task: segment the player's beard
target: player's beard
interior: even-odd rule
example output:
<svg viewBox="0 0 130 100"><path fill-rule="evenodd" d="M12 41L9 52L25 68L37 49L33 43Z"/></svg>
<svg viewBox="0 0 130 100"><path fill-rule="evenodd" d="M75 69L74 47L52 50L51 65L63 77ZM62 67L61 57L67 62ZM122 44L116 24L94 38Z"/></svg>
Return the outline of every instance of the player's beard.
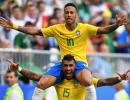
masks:
<svg viewBox="0 0 130 100"><path fill-rule="evenodd" d="M70 71L66 71L65 74L66 79L69 80L73 78L73 71L71 69Z"/></svg>

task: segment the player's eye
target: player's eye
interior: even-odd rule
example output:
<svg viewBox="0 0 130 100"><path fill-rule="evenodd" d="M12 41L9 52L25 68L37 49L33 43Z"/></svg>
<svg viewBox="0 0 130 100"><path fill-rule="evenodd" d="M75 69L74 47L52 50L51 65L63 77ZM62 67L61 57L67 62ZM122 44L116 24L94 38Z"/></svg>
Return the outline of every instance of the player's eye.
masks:
<svg viewBox="0 0 130 100"><path fill-rule="evenodd" d="M73 14L75 12L71 11L70 14Z"/></svg>
<svg viewBox="0 0 130 100"><path fill-rule="evenodd" d="M68 10L67 12L66 10L65 14L69 14Z"/></svg>
<svg viewBox="0 0 130 100"><path fill-rule="evenodd" d="M62 66L66 67L69 65L65 64Z"/></svg>

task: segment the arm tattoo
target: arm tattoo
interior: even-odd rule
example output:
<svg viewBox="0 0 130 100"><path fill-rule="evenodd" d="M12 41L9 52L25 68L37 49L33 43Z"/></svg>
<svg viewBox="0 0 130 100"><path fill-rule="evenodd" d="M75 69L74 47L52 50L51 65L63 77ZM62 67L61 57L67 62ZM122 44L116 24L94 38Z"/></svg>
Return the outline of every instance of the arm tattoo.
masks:
<svg viewBox="0 0 130 100"><path fill-rule="evenodd" d="M18 29L18 31L31 35L41 35L42 37L42 33L41 30L37 29L33 27L25 27L19 26Z"/></svg>
<svg viewBox="0 0 130 100"><path fill-rule="evenodd" d="M18 29L18 31L25 33L28 33L27 29L28 28L19 26Z"/></svg>
<svg viewBox="0 0 130 100"><path fill-rule="evenodd" d="M110 25L106 27L99 27L99 30L98 28L97 34L107 34L112 32L118 28L117 24L113 24L111 25Z"/></svg>
<svg viewBox="0 0 130 100"><path fill-rule="evenodd" d="M102 79L98 81L97 85L98 87L103 86L109 85L108 86L114 85L120 82L119 78L117 77L111 77L113 78Z"/></svg>
<svg viewBox="0 0 130 100"><path fill-rule="evenodd" d="M31 80L39 81L42 76L43 75L40 75L36 73L23 69L22 70L20 73L23 74L23 75Z"/></svg>

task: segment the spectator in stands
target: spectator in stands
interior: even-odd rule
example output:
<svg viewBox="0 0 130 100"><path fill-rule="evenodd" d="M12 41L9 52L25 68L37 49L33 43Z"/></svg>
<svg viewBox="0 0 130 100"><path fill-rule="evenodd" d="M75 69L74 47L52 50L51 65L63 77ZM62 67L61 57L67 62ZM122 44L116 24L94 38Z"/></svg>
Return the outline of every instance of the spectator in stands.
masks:
<svg viewBox="0 0 130 100"><path fill-rule="evenodd" d="M49 22L49 17L52 16L53 12L53 8L51 6L45 5L47 4L43 1L39 1L37 4L37 6L39 13L39 18L37 24L37 26L38 28L47 27Z"/></svg>
<svg viewBox="0 0 130 100"><path fill-rule="evenodd" d="M45 50L51 50L49 49L54 48L58 49L59 48L56 40L54 37L45 37L43 40L44 51ZM58 22L56 18L57 17L51 17L49 22L49 26L57 24Z"/></svg>
<svg viewBox="0 0 130 100"><path fill-rule="evenodd" d="M15 48L20 49L35 48L32 46L36 45L36 42L34 37L26 34L20 33L17 35L16 36L14 40L14 44ZM34 25L30 22L26 22L25 26L29 27Z"/></svg>
<svg viewBox="0 0 130 100"><path fill-rule="evenodd" d="M65 22L64 21L62 10L59 8L54 8L54 12L51 18L55 18L56 19L58 24Z"/></svg>
<svg viewBox="0 0 130 100"><path fill-rule="evenodd" d="M37 3L38 11L39 9L39 14L43 16L51 16L53 13L53 8L45 3L44 1L40 1Z"/></svg>
<svg viewBox="0 0 130 100"><path fill-rule="evenodd" d="M10 10L11 6L15 3L13 3L9 0L6 0L2 3L1 8L3 12L3 15L5 18L9 18L10 14Z"/></svg>
<svg viewBox="0 0 130 100"><path fill-rule="evenodd" d="M98 74L99 77L105 78L112 75L113 74L112 71L112 66L110 62L109 63L109 59L106 58L101 56L97 56L93 57L89 57L88 61L89 60L90 67L92 70L94 75L96 76ZM107 45L105 43L101 43L99 46L98 50L99 48L99 51L97 52L104 53L109 53L109 49Z"/></svg>
<svg viewBox="0 0 130 100"><path fill-rule="evenodd" d="M112 17L112 13L108 10L106 10L101 14L103 19L102 20L102 26L106 26L109 25L113 23L111 19ZM109 50L109 52L113 53L114 51L113 39L115 34L114 35L115 32L116 31L112 32L106 35L104 35L104 38L106 38L105 41L108 46Z"/></svg>
<svg viewBox="0 0 130 100"><path fill-rule="evenodd" d="M38 18L38 10L34 4L28 4L25 10L25 19L27 23L28 21L32 23L36 23Z"/></svg>
<svg viewBox="0 0 130 100"><path fill-rule="evenodd" d="M116 12L122 12L127 15L128 15L129 8L128 1L126 0L119 0L115 2L114 9Z"/></svg>
<svg viewBox="0 0 130 100"><path fill-rule="evenodd" d="M85 21L84 22L89 20L90 18L89 6L90 4L89 0L81 0L81 3L77 4L79 16L81 19L81 20Z"/></svg>
<svg viewBox="0 0 130 100"><path fill-rule="evenodd" d="M63 9L64 4L67 4L63 1L68 1L66 0L51 0L51 4L50 4L53 8L57 8L57 7L61 9Z"/></svg>
<svg viewBox="0 0 130 100"><path fill-rule="evenodd" d="M24 26L26 22L24 18L24 12L22 8L16 5L12 7L11 11L10 20L15 23L19 25ZM16 36L17 35L20 33L14 30L11 30L11 34L12 44L14 44L14 40Z"/></svg>
<svg viewBox="0 0 130 100"><path fill-rule="evenodd" d="M23 26L25 25L24 14L23 9L20 7L16 5L16 7L15 5L12 9L11 18L10 19L12 22L17 24Z"/></svg>
<svg viewBox="0 0 130 100"><path fill-rule="evenodd" d="M7 28L4 28L0 27L0 48L12 48L13 46L12 33L11 35L12 32L13 31Z"/></svg>
<svg viewBox="0 0 130 100"><path fill-rule="evenodd" d="M124 31L121 33L119 35L117 39L116 50L117 53L130 53L130 18L125 26L125 31Z"/></svg>
<svg viewBox="0 0 130 100"><path fill-rule="evenodd" d="M5 75L5 81L9 86L9 87L4 97L4 100L24 100L24 96L23 93L18 84L18 77L17 72L13 71L10 71L8 70Z"/></svg>
<svg viewBox="0 0 130 100"><path fill-rule="evenodd" d="M90 12L91 16L94 16L100 13L106 11L104 10L108 10L108 8L106 4L107 3L102 0L92 0L91 3L89 10L90 8Z"/></svg>
<svg viewBox="0 0 130 100"><path fill-rule="evenodd" d="M126 0L128 3L128 15L130 15L130 0Z"/></svg>
<svg viewBox="0 0 130 100"><path fill-rule="evenodd" d="M33 38L33 36L21 33L20 33L18 34L17 34L14 40L14 44L15 48L20 49L29 49L27 48L34 49L43 49L43 43L40 37L38 36L34 36ZM26 22L25 25L25 26L29 27L34 26L34 24L30 22Z"/></svg>

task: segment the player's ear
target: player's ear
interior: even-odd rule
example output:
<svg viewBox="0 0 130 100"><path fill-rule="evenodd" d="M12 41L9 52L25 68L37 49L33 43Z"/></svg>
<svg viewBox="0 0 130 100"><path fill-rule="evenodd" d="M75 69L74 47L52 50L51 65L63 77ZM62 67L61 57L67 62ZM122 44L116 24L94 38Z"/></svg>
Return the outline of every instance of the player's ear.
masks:
<svg viewBox="0 0 130 100"><path fill-rule="evenodd" d="M63 14L63 15L65 19L65 11Z"/></svg>
<svg viewBox="0 0 130 100"><path fill-rule="evenodd" d="M77 13L76 18L76 22L78 22L79 21L79 17Z"/></svg>

